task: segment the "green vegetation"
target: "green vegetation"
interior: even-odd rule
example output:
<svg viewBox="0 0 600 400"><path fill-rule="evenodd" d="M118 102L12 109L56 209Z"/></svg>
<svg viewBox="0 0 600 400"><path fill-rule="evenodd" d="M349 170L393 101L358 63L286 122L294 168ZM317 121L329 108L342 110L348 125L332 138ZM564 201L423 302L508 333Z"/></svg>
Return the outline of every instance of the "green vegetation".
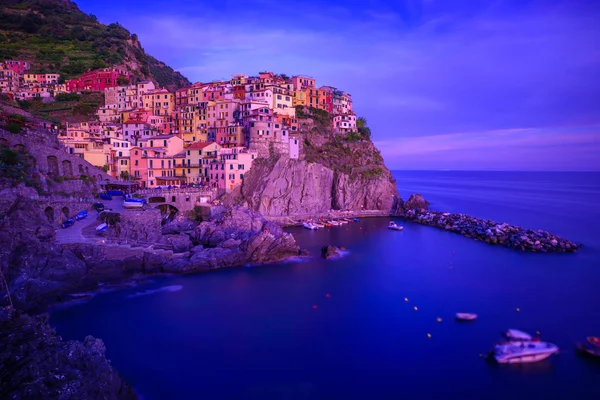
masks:
<svg viewBox="0 0 600 400"><path fill-rule="evenodd" d="M76 101L80 100L80 96L76 93L60 93L55 96L56 101L60 102L69 101Z"/></svg>
<svg viewBox="0 0 600 400"><path fill-rule="evenodd" d="M86 119L95 113L98 108L104 103L104 92L81 92L81 94L71 93L62 93L57 95L56 102L44 102L39 98L17 102L21 107L43 118L59 123L59 121L67 121L72 122Z"/></svg>
<svg viewBox="0 0 600 400"><path fill-rule="evenodd" d="M117 23L106 25L100 24L95 16L84 14L73 2L61 0L3 0L0 10L0 59L19 59L32 63L32 73L46 73L57 72L61 74L61 80L75 78L87 70L107 67L113 65L125 64L130 61L135 61L141 68L130 72L135 79L154 79L160 86L176 88L191 84L186 78L144 52L139 43L135 34L131 35L129 31Z"/></svg>
<svg viewBox="0 0 600 400"><path fill-rule="evenodd" d="M368 140L372 139L371 138L371 133L370 129L367 125L367 119L363 117L359 117L356 122L357 128L361 136Z"/></svg>
<svg viewBox="0 0 600 400"><path fill-rule="evenodd" d="M13 186L23 183L27 186L35 188L41 194L41 188L40 175L34 172L34 158L24 151L15 151L3 146L0 149L0 177L7 179L12 182Z"/></svg>

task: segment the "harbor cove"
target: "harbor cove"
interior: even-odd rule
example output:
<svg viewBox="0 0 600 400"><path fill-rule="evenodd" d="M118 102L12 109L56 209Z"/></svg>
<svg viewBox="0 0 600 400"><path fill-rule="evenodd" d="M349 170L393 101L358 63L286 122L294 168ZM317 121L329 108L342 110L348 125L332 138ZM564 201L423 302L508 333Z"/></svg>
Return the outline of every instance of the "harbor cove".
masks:
<svg viewBox="0 0 600 400"><path fill-rule="evenodd" d="M599 400L600 394L600 82L597 78L600 2L557 0L552 2L484 1L293 1L259 0L214 2L174 1L6 0L0 8L0 399L101 400L430 400Z"/></svg>
<svg viewBox="0 0 600 400"><path fill-rule="evenodd" d="M546 254L516 251L401 219L394 219L405 228L400 232L386 229L390 218L363 218L359 222L317 230L289 228L300 246L310 251L309 257L278 264L217 270L185 277L156 277L125 289L95 295L91 301L52 312L51 322L63 338L82 340L87 334L104 339L109 360L143 398L282 398L297 399L344 398L353 399L376 398L426 398L503 399L511 396L519 398L596 399L600 394L596 381L600 364L575 352L575 343L600 330L600 301L595 293L600 282L600 228L588 221L599 219L600 209L592 200L600 194L599 176L595 173L454 172L424 172L394 171L400 190L422 193L430 202L430 208L488 218L512 224L545 229L585 245L576 254ZM508 328L518 328L560 346L560 354L540 363L505 366L486 363L484 357ZM319 251L327 243L347 248L340 258L324 260ZM474 312L480 317L473 323L456 323L455 312Z"/></svg>

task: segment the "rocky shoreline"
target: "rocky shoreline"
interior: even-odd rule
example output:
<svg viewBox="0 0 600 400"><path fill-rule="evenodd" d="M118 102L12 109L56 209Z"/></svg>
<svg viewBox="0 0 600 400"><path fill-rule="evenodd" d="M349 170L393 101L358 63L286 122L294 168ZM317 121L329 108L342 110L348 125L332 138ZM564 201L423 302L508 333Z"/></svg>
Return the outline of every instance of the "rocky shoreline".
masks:
<svg viewBox="0 0 600 400"><path fill-rule="evenodd" d="M582 246L545 231L540 230L534 231L505 223L499 224L493 221L468 216L463 214L434 211L421 208L419 209L412 209L405 212L404 218L413 222L434 227L461 234L466 237L492 244L499 245L523 251L536 252L575 252Z"/></svg>

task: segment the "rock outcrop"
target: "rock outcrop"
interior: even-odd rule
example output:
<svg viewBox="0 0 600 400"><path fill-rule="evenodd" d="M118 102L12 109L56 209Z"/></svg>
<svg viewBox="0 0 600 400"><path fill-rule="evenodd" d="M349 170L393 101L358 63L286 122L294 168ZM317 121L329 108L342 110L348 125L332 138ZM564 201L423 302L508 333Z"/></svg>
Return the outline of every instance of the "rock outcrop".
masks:
<svg viewBox="0 0 600 400"><path fill-rule="evenodd" d="M48 323L47 315L30 316L9 307L0 309L0 364L2 368L0 374L0 398L11 399L136 399L137 397L132 388L119 376L105 356L106 349L102 340L87 336L83 342L71 341L62 341Z"/></svg>
<svg viewBox="0 0 600 400"><path fill-rule="evenodd" d="M341 252L345 250L345 248L337 246L332 245L328 245L321 248L321 254L323 258L327 259L340 257L341 256Z"/></svg>
<svg viewBox="0 0 600 400"><path fill-rule="evenodd" d="M443 229L460 234L466 237L484 241L490 244L497 244L523 251L542 252L576 252L580 246L568 240L541 230L534 231L505 223L499 224L490 220L485 220L461 214L448 213L419 209L411 209L406 212L405 218L418 223Z"/></svg>
<svg viewBox="0 0 600 400"><path fill-rule="evenodd" d="M424 199L422 195L420 194L412 194L409 198L404 204L404 209L405 211L412 210L427 210L430 203Z"/></svg>
<svg viewBox="0 0 600 400"><path fill-rule="evenodd" d="M265 163L256 165L245 175L243 185L231 195L234 204L239 204L260 213L266 217L304 217L325 213L332 209L360 211L365 210L377 210L393 212L402 207L402 202L391 174L387 169L381 169L380 175L372 176L360 174L348 174L334 170L320 163L312 163L305 160L296 160L281 156L273 164Z"/></svg>

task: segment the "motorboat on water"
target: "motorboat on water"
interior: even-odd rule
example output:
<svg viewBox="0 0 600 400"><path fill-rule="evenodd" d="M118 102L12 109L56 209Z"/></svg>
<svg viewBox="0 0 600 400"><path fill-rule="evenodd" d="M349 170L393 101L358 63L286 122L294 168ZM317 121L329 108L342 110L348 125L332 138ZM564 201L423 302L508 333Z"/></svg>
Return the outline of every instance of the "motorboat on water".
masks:
<svg viewBox="0 0 600 400"><path fill-rule="evenodd" d="M307 229L314 230L318 229L318 227L312 223L310 222L305 222L304 224L303 222L303 227Z"/></svg>
<svg viewBox="0 0 600 400"><path fill-rule="evenodd" d="M137 199L127 199L123 201L123 207L130 209L139 209L144 207L144 202L140 201Z"/></svg>
<svg viewBox="0 0 600 400"><path fill-rule="evenodd" d="M507 332L501 334L506 340L511 341L531 341L533 337L529 334L525 332L519 330L513 329L508 329Z"/></svg>
<svg viewBox="0 0 600 400"><path fill-rule="evenodd" d="M525 363L529 363L538 362L547 358L553 354L558 353L559 349L555 344L545 342L522 341L524 342L517 343L513 342L504 344L497 344L491 354L495 361L502 364Z"/></svg>
<svg viewBox="0 0 600 400"><path fill-rule="evenodd" d="M330 227L333 225L330 222L330 221L325 220L321 219L320 218L319 222L326 227Z"/></svg>
<svg viewBox="0 0 600 400"><path fill-rule="evenodd" d="M403 226L397 225L394 221L390 221L389 226L388 224L388 229L396 230L400 231L403 230Z"/></svg>
<svg viewBox="0 0 600 400"><path fill-rule="evenodd" d="M594 346L598 348L600 348L600 337L593 337L591 336L586 338L589 343Z"/></svg>
<svg viewBox="0 0 600 400"><path fill-rule="evenodd" d="M587 355L594 357L600 358L600 347L598 347L593 344L588 340L591 338L587 338L588 342L577 343L577 349L581 352Z"/></svg>
<svg viewBox="0 0 600 400"><path fill-rule="evenodd" d="M85 219L88 215L88 211L86 210L84 210L75 215L77 216L74 218L79 221Z"/></svg>
<svg viewBox="0 0 600 400"><path fill-rule="evenodd" d="M348 222L348 221L342 218L343 219L338 219L337 221L340 225L343 224L347 224Z"/></svg>
<svg viewBox="0 0 600 400"><path fill-rule="evenodd" d="M471 313L456 313L456 319L459 321L473 321L477 319L477 314Z"/></svg>
<svg viewBox="0 0 600 400"><path fill-rule="evenodd" d="M355 217L353 219L354 222L359 222L359 218Z"/></svg>
<svg viewBox="0 0 600 400"><path fill-rule="evenodd" d="M331 220L329 221L332 226L337 226L341 225L338 221L334 220Z"/></svg>
<svg viewBox="0 0 600 400"><path fill-rule="evenodd" d="M97 233L99 233L107 229L108 227L109 226L105 223L99 225L95 228Z"/></svg>
<svg viewBox="0 0 600 400"><path fill-rule="evenodd" d="M326 226L321 223L317 221L311 221L312 224L318 228L323 228Z"/></svg>

